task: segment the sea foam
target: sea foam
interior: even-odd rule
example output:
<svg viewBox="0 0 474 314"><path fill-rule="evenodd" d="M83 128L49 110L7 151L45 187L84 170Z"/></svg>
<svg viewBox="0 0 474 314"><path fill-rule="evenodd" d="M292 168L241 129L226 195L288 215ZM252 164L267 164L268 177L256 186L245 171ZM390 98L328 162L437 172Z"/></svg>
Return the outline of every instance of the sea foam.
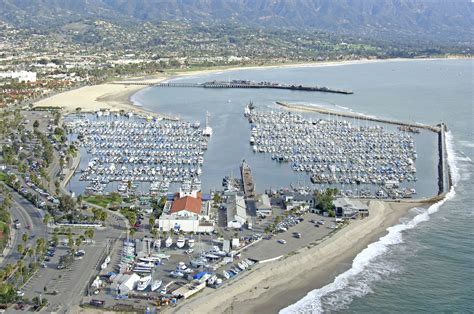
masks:
<svg viewBox="0 0 474 314"><path fill-rule="evenodd" d="M443 204L455 196L455 192L454 188L459 180L459 170L456 163L456 157L452 143L452 134L446 131L446 143L448 157L448 161L453 181L453 186L442 200L432 205L426 210L416 208L418 212L422 211L410 221L387 228L388 234L380 238L378 241L371 244L357 255L353 261L351 268L345 272L337 276L333 282L321 288L313 290L296 303L285 308L280 311L281 314L298 313L320 313L326 311L339 309L345 307L352 302L355 297L361 297L372 292L371 288L371 284L396 271L396 266L386 262L378 263L374 263L378 258L382 258L390 249L391 246L398 244L403 243L402 231L416 228L417 225L430 219L430 215L438 211Z"/></svg>

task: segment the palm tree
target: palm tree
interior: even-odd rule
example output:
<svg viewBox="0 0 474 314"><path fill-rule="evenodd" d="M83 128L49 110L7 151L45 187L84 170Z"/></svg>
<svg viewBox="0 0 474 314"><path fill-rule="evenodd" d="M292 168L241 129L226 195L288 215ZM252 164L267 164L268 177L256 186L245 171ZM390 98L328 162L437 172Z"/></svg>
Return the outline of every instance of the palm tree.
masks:
<svg viewBox="0 0 474 314"><path fill-rule="evenodd" d="M81 240L82 235L80 236L77 238L76 237L75 244L78 250L79 248L82 243L82 238Z"/></svg>
<svg viewBox="0 0 474 314"><path fill-rule="evenodd" d="M4 270L3 268L6 277L9 277L10 276L12 271L13 271L13 267L12 264L9 263L5 265Z"/></svg>
<svg viewBox="0 0 474 314"><path fill-rule="evenodd" d="M22 239L25 244L25 246L28 240L28 236L25 232L22 236Z"/></svg>
<svg viewBox="0 0 474 314"><path fill-rule="evenodd" d="M92 239L94 236L94 229L90 228L84 231L85 238L86 237L90 239Z"/></svg>
<svg viewBox="0 0 474 314"><path fill-rule="evenodd" d="M133 239L133 237L136 232L137 231L133 228L132 227L129 231L130 237L132 237Z"/></svg>
<svg viewBox="0 0 474 314"><path fill-rule="evenodd" d="M35 257L35 262L36 264L36 259L35 250L33 248L29 248L27 253L29 258L31 259L34 255Z"/></svg>
<svg viewBox="0 0 474 314"><path fill-rule="evenodd" d="M18 252L21 256L24 252L24 248L22 244L18 244L17 249Z"/></svg>
<svg viewBox="0 0 474 314"><path fill-rule="evenodd" d="M46 225L46 229L45 233L46 231L45 238L47 235L48 231L49 223L51 216L47 213L46 213L43 219L43 223Z"/></svg>
<svg viewBox="0 0 474 314"><path fill-rule="evenodd" d="M150 216L149 220L150 228L151 229L153 229L155 225L155 223L156 221L154 216Z"/></svg>

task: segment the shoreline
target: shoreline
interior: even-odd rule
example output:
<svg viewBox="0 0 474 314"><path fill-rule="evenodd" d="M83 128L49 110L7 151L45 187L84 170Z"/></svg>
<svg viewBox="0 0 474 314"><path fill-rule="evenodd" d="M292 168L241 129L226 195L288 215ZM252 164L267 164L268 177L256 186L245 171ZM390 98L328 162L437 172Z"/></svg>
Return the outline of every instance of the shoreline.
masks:
<svg viewBox="0 0 474 314"><path fill-rule="evenodd" d="M400 223L401 219L407 217L412 209L416 207L426 207L427 202L394 202L372 201L369 217L354 221L319 244L310 248L303 248L295 254L288 256L281 260L261 265L224 287L214 290L207 291L175 308L169 310L174 313L201 313L217 311L224 313L276 313L280 310L300 300L309 292L333 282L335 277L351 268L353 259L369 245L388 233L387 228Z"/></svg>
<svg viewBox="0 0 474 314"><path fill-rule="evenodd" d="M81 108L81 112L93 112L101 110L119 111L122 110L146 116L152 116L176 120L176 117L168 116L148 110L141 106L135 106L131 98L134 94L151 86L129 85L116 84L129 82L160 83L179 78L196 76L223 72L243 70L258 70L278 68L297 68L354 65L373 63L389 62L424 61L447 60L467 60L473 58L465 57L448 57L444 58L403 58L381 59L364 59L340 61L327 61L308 63L294 63L269 65L247 66L237 66L221 67L202 69L180 70L152 75L125 78L110 82L96 85L86 86L50 96L33 103L33 108L44 106L62 108L63 113L69 114L77 112L76 108Z"/></svg>
<svg viewBox="0 0 474 314"><path fill-rule="evenodd" d="M413 207L426 207L430 202L415 200L408 202L385 202L376 212L375 218L371 217L361 220L357 220L311 249L304 248L296 254L279 261L258 266L218 290L206 290L175 308L167 308L166 312L175 312L198 313L216 311L227 313L252 313L256 312L267 313L274 313L287 306L295 303L311 291L333 282L336 276L351 268L352 262L361 251L387 233L387 228L399 223L401 219L408 216ZM51 106L62 107L65 113L75 113L77 107L83 108L82 112L104 109L115 111L123 110L145 115L165 116L134 105L130 98L136 93L149 86L126 86L107 83L93 86L88 86L53 96L37 102L35 106ZM294 65L296 64L268 66L242 67L223 69L211 69L187 72L175 75L163 74L152 79L157 83L180 77L194 76L219 72L237 70L294 67L310 67L333 66L377 62L447 60L468 58L451 58L429 59L418 59L359 60L344 62L331 62ZM136 81L149 81L150 77L128 78L119 82ZM62 95L66 98L58 97Z"/></svg>

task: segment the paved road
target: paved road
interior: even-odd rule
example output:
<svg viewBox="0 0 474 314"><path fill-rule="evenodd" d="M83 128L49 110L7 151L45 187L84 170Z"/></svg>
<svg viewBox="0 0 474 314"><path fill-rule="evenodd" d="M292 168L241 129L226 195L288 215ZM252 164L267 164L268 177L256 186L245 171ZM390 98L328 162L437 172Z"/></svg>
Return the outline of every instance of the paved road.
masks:
<svg viewBox="0 0 474 314"><path fill-rule="evenodd" d="M22 239L22 236L25 232L30 237L34 235L35 237L27 240L26 246L31 246L35 247L37 237L46 237L46 227L43 223L43 216L42 211L38 209L25 199L9 187L6 187L10 190L13 200L13 204L11 208L11 212L13 220L18 219L21 225L20 229L16 230L12 243L11 249L0 264L1 268L8 263L13 264L18 260L19 256L17 249L18 244L25 245ZM30 226L29 230L25 227Z"/></svg>

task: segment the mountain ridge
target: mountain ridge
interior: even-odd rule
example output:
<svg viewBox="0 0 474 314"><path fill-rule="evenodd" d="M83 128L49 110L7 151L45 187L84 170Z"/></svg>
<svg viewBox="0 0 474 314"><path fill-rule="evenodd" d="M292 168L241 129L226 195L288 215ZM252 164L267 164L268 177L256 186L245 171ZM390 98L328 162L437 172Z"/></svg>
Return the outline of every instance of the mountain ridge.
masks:
<svg viewBox="0 0 474 314"><path fill-rule="evenodd" d="M139 0L135 1L117 0L0 0L0 19L11 24L19 26L43 28L86 18L94 18L123 23L151 22L156 23L174 20L186 20L197 24L210 21L221 23L239 23L258 28L284 28L309 30L313 29L376 38L391 38L395 40L413 40L457 42L471 42L474 35L474 4L468 0L341 0L173 0Z"/></svg>

